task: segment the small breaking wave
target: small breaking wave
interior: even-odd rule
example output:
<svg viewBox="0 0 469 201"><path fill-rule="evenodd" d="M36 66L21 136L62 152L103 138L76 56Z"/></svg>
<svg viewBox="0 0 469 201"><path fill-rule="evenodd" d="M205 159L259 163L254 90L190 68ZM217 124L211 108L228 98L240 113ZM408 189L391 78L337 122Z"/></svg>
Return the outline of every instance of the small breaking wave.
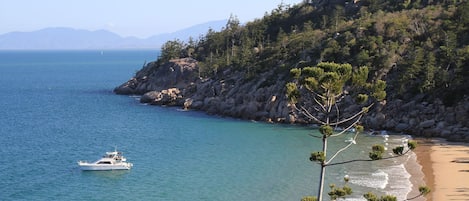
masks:
<svg viewBox="0 0 469 201"><path fill-rule="evenodd" d="M410 180L411 175L408 173L404 165L405 164L399 164L401 165L391 166L385 170L388 174L389 176L393 178L391 182L389 184L385 189L386 192L390 194L395 195L398 199L399 200L405 200L407 196L407 195L412 189L412 184Z"/></svg>
<svg viewBox="0 0 469 201"><path fill-rule="evenodd" d="M413 186L411 179L412 176L406 168L406 164L410 164L412 167L416 162L416 158L414 153L411 152L400 157L372 162L366 166L358 166L359 170L355 169L354 171L347 171L350 176L350 184L355 185L356 190L362 194L351 196L354 198L348 198L345 200L363 200L362 193L368 192L372 192L378 195L393 195L397 197L397 200L405 200L408 194L412 192ZM397 136L389 135L385 132L373 135L382 138L381 143L385 146L385 150L390 150L397 146L406 146L407 142L411 139L411 136ZM391 151L387 151L387 154L392 155Z"/></svg>
<svg viewBox="0 0 469 201"><path fill-rule="evenodd" d="M350 182L353 184L365 187L372 188L382 189L386 188L387 185L389 180L389 175L385 172L381 170L378 170L370 174L366 172L358 173L356 175L350 176Z"/></svg>

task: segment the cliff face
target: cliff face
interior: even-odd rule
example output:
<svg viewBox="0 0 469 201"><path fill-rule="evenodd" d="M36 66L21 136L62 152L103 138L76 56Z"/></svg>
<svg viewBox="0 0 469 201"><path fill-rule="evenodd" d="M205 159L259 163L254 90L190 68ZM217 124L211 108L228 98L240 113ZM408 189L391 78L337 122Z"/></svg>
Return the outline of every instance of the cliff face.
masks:
<svg viewBox="0 0 469 201"><path fill-rule="evenodd" d="M159 105L180 106L186 109L195 109L205 111L210 114L213 114L238 118L278 122L295 122L293 116L289 116L289 111L284 91L285 81L272 71L261 74L262 79L247 79L245 73L226 71L219 74L219 78L201 79L198 76L198 69L196 60L188 58L183 59L173 60L168 63L161 65L154 63L150 63L136 74L137 75L114 90L115 93L124 95L133 94L142 95L140 102L155 105Z"/></svg>
<svg viewBox="0 0 469 201"><path fill-rule="evenodd" d="M199 79L197 60L186 58L171 61L162 65L153 62L142 68L133 78L113 90L118 94L133 94L142 95L140 102L155 105L165 105L182 107L186 109L194 109L204 111L210 114L261 121L287 123L312 123L301 115L290 109L285 94L286 76L273 70L262 73L254 78L247 76L244 72L225 71L209 79ZM451 140L469 142L469 97L464 97L464 99L451 107L445 106L440 100L432 103L424 102L421 98L417 97L408 102L399 99L389 100L378 105L367 115L363 118L363 122L367 128L378 130L382 129L428 137L443 137ZM346 117L348 111L353 111L353 105L344 107L344 114Z"/></svg>

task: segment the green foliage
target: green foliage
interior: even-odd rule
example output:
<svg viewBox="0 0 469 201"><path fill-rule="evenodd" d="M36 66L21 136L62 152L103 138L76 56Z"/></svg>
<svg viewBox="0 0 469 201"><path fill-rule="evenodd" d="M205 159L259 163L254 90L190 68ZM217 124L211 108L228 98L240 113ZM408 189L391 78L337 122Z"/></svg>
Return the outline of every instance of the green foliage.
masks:
<svg viewBox="0 0 469 201"><path fill-rule="evenodd" d="M369 153L369 155L370 159L375 160L379 160L383 158L383 154L385 150L384 146L382 145L373 145L372 148L372 152Z"/></svg>
<svg viewBox="0 0 469 201"><path fill-rule="evenodd" d="M362 133L364 131L364 127L362 125L358 125L358 123L355 127L356 132Z"/></svg>
<svg viewBox="0 0 469 201"><path fill-rule="evenodd" d="M325 156L324 152L312 152L310 156L310 161L317 161L321 162L321 163L325 161Z"/></svg>
<svg viewBox="0 0 469 201"><path fill-rule="evenodd" d="M326 72L337 72L338 67L339 69L340 64L332 62L322 62L318 64L317 67L323 69L325 73Z"/></svg>
<svg viewBox="0 0 469 201"><path fill-rule="evenodd" d="M323 125L321 126L320 126L319 130L322 135L325 136L331 136L333 133L333 128L329 125Z"/></svg>
<svg viewBox="0 0 469 201"><path fill-rule="evenodd" d="M417 146L417 141L409 140L407 144L407 145L410 150L414 150Z"/></svg>
<svg viewBox="0 0 469 201"><path fill-rule="evenodd" d="M301 70L297 68L294 68L290 70L290 72L291 76L295 79L299 79L301 74Z"/></svg>
<svg viewBox="0 0 469 201"><path fill-rule="evenodd" d="M286 84L286 90L287 96L291 102L296 103L299 97L299 92L297 88L297 85L294 83L290 82Z"/></svg>
<svg viewBox="0 0 469 201"><path fill-rule="evenodd" d="M305 77L304 83L305 87L309 90L311 91L315 91L317 90L319 86L319 82L315 79L317 78L311 77L307 77L306 79Z"/></svg>
<svg viewBox="0 0 469 201"><path fill-rule="evenodd" d="M312 77L318 79L324 74L324 69L317 67L304 67L302 71L304 76L307 77Z"/></svg>
<svg viewBox="0 0 469 201"><path fill-rule="evenodd" d="M362 110L364 113L368 113L369 109L369 107L363 107Z"/></svg>
<svg viewBox="0 0 469 201"><path fill-rule="evenodd" d="M425 186L420 186L419 188L419 192L422 193L420 194L424 196L431 192L431 189L429 187Z"/></svg>
<svg viewBox="0 0 469 201"><path fill-rule="evenodd" d="M306 196L302 198L301 201L317 201L317 197L313 196Z"/></svg>
<svg viewBox="0 0 469 201"><path fill-rule="evenodd" d="M327 194L330 196L331 200L337 200L338 198L342 198L348 195L351 195L353 192L351 188L347 186L345 186L341 188L339 188L334 185L330 185L331 191Z"/></svg>
<svg viewBox="0 0 469 201"><path fill-rule="evenodd" d="M291 69L290 73L297 81L301 86L313 93L317 101L312 101L315 99L303 100L304 101L309 101L315 104L320 103L322 108L328 108L336 104L336 98L342 98L349 94L355 97L356 102L360 104L371 103L370 97L380 101L386 97L386 91L385 93L386 83L383 81L378 79L374 84L367 82L368 76L368 68L364 66L354 70L350 64L339 64L332 62L322 62L313 67L305 67L300 71L296 68ZM293 96L297 99L293 99L294 103L298 103L301 93L297 93L298 96ZM288 97L293 97L290 95L291 89L291 85L287 90ZM362 112L367 112L370 107L365 107Z"/></svg>
<svg viewBox="0 0 469 201"><path fill-rule="evenodd" d="M394 196L390 195L386 195L379 197L374 194L370 192L367 193L363 195L366 200L369 201L397 201L397 198Z"/></svg>
<svg viewBox="0 0 469 201"><path fill-rule="evenodd" d="M163 45L161 49L161 53L160 57L161 61L166 62L172 59L176 59L181 57L182 56L182 52L185 46L185 44L181 41L177 39L176 40L168 41L165 43Z"/></svg>
<svg viewBox="0 0 469 201"><path fill-rule="evenodd" d="M374 194L370 192L367 193L363 195L366 200L369 201L378 201L378 197Z"/></svg>
<svg viewBox="0 0 469 201"><path fill-rule="evenodd" d="M341 80L349 80L351 78L352 74L352 66L350 64L346 63L346 64L339 65L336 70L337 74L340 76Z"/></svg>
<svg viewBox="0 0 469 201"><path fill-rule="evenodd" d="M319 81L323 84L321 85L335 85L341 81L339 75L335 72L326 72L321 77ZM332 86L331 88L333 88Z"/></svg>
<svg viewBox="0 0 469 201"><path fill-rule="evenodd" d="M403 155L404 153L404 151L405 147L403 146L398 146L394 148L393 149L393 153L397 155ZM410 150L414 150L417 146L417 142L412 140L410 140L407 142L407 146Z"/></svg>
<svg viewBox="0 0 469 201"><path fill-rule="evenodd" d="M372 91L372 95L376 100L380 101L384 100L386 96L386 92L385 90L386 86L386 82L381 80L379 80L374 83Z"/></svg>
<svg viewBox="0 0 469 201"><path fill-rule="evenodd" d="M373 145L372 147L372 151L384 152L385 150L384 146L382 145Z"/></svg>
<svg viewBox="0 0 469 201"><path fill-rule="evenodd" d="M382 152L378 152L374 151L369 153L369 158L373 160L378 160L382 159Z"/></svg>
<svg viewBox="0 0 469 201"><path fill-rule="evenodd" d="M368 100L368 95L366 94L358 94L357 99L356 97L356 102L360 104L366 103Z"/></svg>
<svg viewBox="0 0 469 201"><path fill-rule="evenodd" d="M325 91L330 93L331 97L342 92L343 87L342 82L344 81L340 79L339 75L335 72L327 72L320 78L319 82L321 83L321 87L324 88Z"/></svg>
<svg viewBox="0 0 469 201"><path fill-rule="evenodd" d="M393 148L393 153L398 155L402 155L403 153L404 147L403 146L400 146Z"/></svg>

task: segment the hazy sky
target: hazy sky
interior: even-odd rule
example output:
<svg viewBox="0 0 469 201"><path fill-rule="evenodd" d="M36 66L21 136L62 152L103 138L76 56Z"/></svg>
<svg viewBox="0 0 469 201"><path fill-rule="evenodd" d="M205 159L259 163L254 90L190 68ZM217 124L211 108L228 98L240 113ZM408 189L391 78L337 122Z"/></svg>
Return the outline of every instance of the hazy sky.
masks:
<svg viewBox="0 0 469 201"><path fill-rule="evenodd" d="M168 0L0 0L0 34L15 31L33 31L48 27L67 27L91 30L106 29L114 32L122 36L136 36L142 38L161 33L167 33L210 21L226 19L232 14L236 15L240 21L244 22L263 17L265 12L270 12L281 3L293 5L302 1L300 0L237 0L233 1L219 0L188 0L184 1Z"/></svg>

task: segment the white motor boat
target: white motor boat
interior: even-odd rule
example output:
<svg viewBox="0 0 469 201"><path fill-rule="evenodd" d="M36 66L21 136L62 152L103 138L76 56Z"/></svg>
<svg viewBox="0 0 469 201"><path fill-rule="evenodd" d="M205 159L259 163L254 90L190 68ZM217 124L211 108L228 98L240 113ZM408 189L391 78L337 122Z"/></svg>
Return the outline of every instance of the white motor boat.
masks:
<svg viewBox="0 0 469 201"><path fill-rule="evenodd" d="M119 152L116 150L112 152L106 152L106 154L100 159L92 163L84 161L78 161L78 165L80 166L82 170L129 170L134 165L131 163L127 162L125 157L122 154L122 152Z"/></svg>

